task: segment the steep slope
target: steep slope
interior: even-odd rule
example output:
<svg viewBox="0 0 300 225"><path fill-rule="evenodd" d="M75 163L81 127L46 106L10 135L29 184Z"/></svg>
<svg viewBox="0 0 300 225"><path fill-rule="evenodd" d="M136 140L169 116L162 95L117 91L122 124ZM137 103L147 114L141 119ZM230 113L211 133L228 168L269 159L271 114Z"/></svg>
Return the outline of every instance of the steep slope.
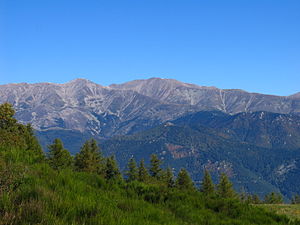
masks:
<svg viewBox="0 0 300 225"><path fill-rule="evenodd" d="M109 137L115 134L126 134L156 125L163 121L175 118L190 110L189 107L181 106L174 104L165 104L149 97L130 90L116 90L104 87L86 80L78 79L65 84L52 84L48 83L34 84L20 84L4 85L0 86L0 102L9 102L13 104L17 112L16 116L22 123L31 123L35 129L42 131L53 129L77 130L83 133L87 132L94 135L98 135L102 137Z"/></svg>
<svg viewBox="0 0 300 225"><path fill-rule="evenodd" d="M112 89L133 90L149 97L169 103L183 104L195 106L198 111L203 110L220 110L226 113L235 114L241 112L266 111L280 113L300 113L300 99L296 98L260 94L256 93L249 93L242 90L234 89L223 90L213 87L198 86L196 85L179 82L175 80L169 79L152 78L147 80L138 80L118 85L111 85Z"/></svg>
<svg viewBox="0 0 300 225"><path fill-rule="evenodd" d="M300 98L293 96L283 97L249 93L239 90L223 90L212 87L206 87L183 83L178 81L169 79L152 78L147 80L138 80L119 85L112 85L107 88L87 80L79 79L63 84L42 83L34 84L16 84L0 85L0 103L7 102L12 103L17 111L17 119L24 123L31 123L35 129L40 131L55 130L74 130L106 138L112 137L114 135L129 134L148 129L168 120L172 120L197 111L218 110L231 114L235 114L241 112L266 111L280 113L300 113Z"/></svg>
<svg viewBox="0 0 300 225"><path fill-rule="evenodd" d="M225 172L233 181L237 190L243 190L260 194L261 196L271 191L280 191L289 197L294 193L300 192L299 184L300 166L300 150L282 150L278 149L274 151L245 143L237 142L218 135L216 131L205 127L194 129L187 126L181 126L167 123L163 125L131 136L116 137L104 142L102 146L106 154L115 154L122 168L124 168L129 158L133 156L139 160L143 158L148 159L152 153L158 154L164 162L166 166L171 166L177 171L182 167L187 168L197 184L202 175L204 168L209 169L216 179L221 172Z"/></svg>
<svg viewBox="0 0 300 225"><path fill-rule="evenodd" d="M175 124L188 125L196 129L201 129L202 126L206 126L216 130L224 137L233 139L241 142L245 142L262 147L274 149L296 149L300 148L300 116L289 114L282 114L266 112L240 113L235 115L229 115L216 110L211 112L199 112L182 117L174 121Z"/></svg>

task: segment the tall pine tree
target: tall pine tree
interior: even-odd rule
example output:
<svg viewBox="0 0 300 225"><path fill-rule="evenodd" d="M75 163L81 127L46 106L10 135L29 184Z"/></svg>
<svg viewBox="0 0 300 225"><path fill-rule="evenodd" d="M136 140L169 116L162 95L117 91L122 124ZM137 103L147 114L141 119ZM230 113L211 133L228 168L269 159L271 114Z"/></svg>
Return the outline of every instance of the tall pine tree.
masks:
<svg viewBox="0 0 300 225"><path fill-rule="evenodd" d="M48 159L49 164L52 168L56 170L60 170L71 167L73 163L73 159L68 150L64 149L62 141L59 139L55 139L53 143L47 147L49 148Z"/></svg>
<svg viewBox="0 0 300 225"><path fill-rule="evenodd" d="M7 103L4 103L0 105L0 129L4 129L8 130L9 129L13 129L15 128L17 124L17 120L13 117L15 115L15 111L11 104Z"/></svg>
<svg viewBox="0 0 300 225"><path fill-rule="evenodd" d="M163 173L162 178L164 182L167 186L167 187L171 188L175 186L175 184L174 175L172 170L169 166L167 169L163 171Z"/></svg>
<svg viewBox="0 0 300 225"><path fill-rule="evenodd" d="M279 204L283 203L283 198L281 194L279 193L272 192L266 195L265 196L264 203L267 204Z"/></svg>
<svg viewBox="0 0 300 225"><path fill-rule="evenodd" d="M133 157L129 160L127 167L128 169L126 172L127 177L127 181L132 182L130 181L134 181L138 179L138 169L136 163L136 162Z"/></svg>
<svg viewBox="0 0 300 225"><path fill-rule="evenodd" d="M210 174L207 169L206 171L205 169L204 174L204 176L202 181L200 191L204 193L206 195L210 196L214 194L215 192L215 188Z"/></svg>
<svg viewBox="0 0 300 225"><path fill-rule="evenodd" d="M161 167L160 167L162 163L161 160L158 159L157 155L153 154L151 155L150 164L150 175L155 178L158 179L160 179L162 174L161 175L162 171Z"/></svg>
<svg viewBox="0 0 300 225"><path fill-rule="evenodd" d="M45 156L41 146L38 140L34 134L34 131L31 125L32 124L27 124L26 127L26 131L24 136L25 138L26 146L26 150L34 152L35 155L41 159L39 160L44 160L45 158Z"/></svg>
<svg viewBox="0 0 300 225"><path fill-rule="evenodd" d="M76 154L75 159L75 167L77 171L81 171L85 172L103 174L104 166L104 160L101 153L96 141L93 139L90 140L85 142L82 147L79 153Z"/></svg>
<svg viewBox="0 0 300 225"><path fill-rule="evenodd" d="M30 124L26 125L20 124L14 117L15 111L12 105L8 103L3 103L5 104L0 104L0 146L5 147L17 147L23 150L27 150L29 154L32 154L33 158L37 161L44 160L44 153L37 139L34 134L33 130Z"/></svg>
<svg viewBox="0 0 300 225"><path fill-rule="evenodd" d="M222 173L220 177L219 184L217 186L217 193L219 197L224 198L235 198L236 196L236 194L234 190L233 191L233 186L232 184L225 173Z"/></svg>
<svg viewBox="0 0 300 225"><path fill-rule="evenodd" d="M194 189L194 185L191 179L189 174L186 169L182 168L179 172L176 180L176 187L183 190L190 190Z"/></svg>
<svg viewBox="0 0 300 225"><path fill-rule="evenodd" d="M138 179L140 182L144 182L148 181L149 177L149 175L148 171L145 166L144 160L141 160L140 164L138 168Z"/></svg>
<svg viewBox="0 0 300 225"><path fill-rule="evenodd" d="M106 159L105 172L105 178L108 180L120 180L122 179L120 171L117 165L117 163L114 157L115 156L111 156Z"/></svg>

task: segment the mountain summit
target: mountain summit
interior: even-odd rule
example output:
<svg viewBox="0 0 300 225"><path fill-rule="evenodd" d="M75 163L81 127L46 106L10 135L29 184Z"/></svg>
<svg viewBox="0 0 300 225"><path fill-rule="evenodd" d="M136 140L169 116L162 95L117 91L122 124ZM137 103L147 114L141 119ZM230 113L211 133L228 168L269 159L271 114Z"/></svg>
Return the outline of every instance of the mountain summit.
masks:
<svg viewBox="0 0 300 225"><path fill-rule="evenodd" d="M128 134L154 126L166 121L175 119L187 114L199 111L218 110L228 114L233 114L244 112L266 111L276 113L300 113L300 102L299 93L288 97L274 96L247 92L240 90L224 90L213 87L208 87L185 83L171 79L152 78L144 80L136 80L121 84L116 84L105 87L85 79L76 79L64 84L44 83L29 84L25 83L0 85L0 103L9 102L13 104L17 112L16 117L24 123L31 123L36 130L63 129L76 130L107 137L118 134Z"/></svg>

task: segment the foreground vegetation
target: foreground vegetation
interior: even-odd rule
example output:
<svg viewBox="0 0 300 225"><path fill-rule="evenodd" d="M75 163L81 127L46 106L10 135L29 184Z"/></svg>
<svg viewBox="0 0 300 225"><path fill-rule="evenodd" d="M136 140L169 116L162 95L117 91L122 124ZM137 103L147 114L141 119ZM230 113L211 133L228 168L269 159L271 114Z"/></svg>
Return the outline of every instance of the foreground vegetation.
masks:
<svg viewBox="0 0 300 225"><path fill-rule="evenodd" d="M0 224L101 224L105 225L112 224L138 224L168 224L172 225L195 224L210 224L214 225L223 224L239 224L243 225L258 224L300 224L300 221L295 219L291 220L286 216L277 214L271 211L253 206L250 204L254 196L248 196L241 198L235 193L230 182L225 174L221 175L218 185L213 184L207 170L205 174L200 190L195 187L186 170L182 169L175 178L171 169L165 170L161 168L161 162L154 154L151 158L149 169L142 161L137 165L133 157L128 163L128 167L124 178L120 172L114 157L103 158L95 140L87 141L77 155L73 158L63 145L59 139L54 140L53 144L49 146L49 153L45 156L33 134L31 127L19 124L13 117L14 112L8 104L0 105ZM272 200L278 200L278 196L273 194L268 197Z"/></svg>
<svg viewBox="0 0 300 225"><path fill-rule="evenodd" d="M285 215L289 217L289 218L293 220L298 219L299 221L300 217L300 204L262 204L257 206L276 213L280 215Z"/></svg>

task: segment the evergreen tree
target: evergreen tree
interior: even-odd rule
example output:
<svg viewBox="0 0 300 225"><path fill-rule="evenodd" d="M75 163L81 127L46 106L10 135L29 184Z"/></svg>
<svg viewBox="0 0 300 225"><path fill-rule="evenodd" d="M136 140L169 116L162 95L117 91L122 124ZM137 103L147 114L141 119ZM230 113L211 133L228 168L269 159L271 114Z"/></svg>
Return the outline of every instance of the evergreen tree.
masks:
<svg viewBox="0 0 300 225"><path fill-rule="evenodd" d="M258 195L256 194L252 194L254 195L250 195L250 201L249 202L253 204L261 204L261 201Z"/></svg>
<svg viewBox="0 0 300 225"><path fill-rule="evenodd" d="M265 196L264 203L267 204L279 204L283 203L283 198L281 194L279 193L272 192L266 195Z"/></svg>
<svg viewBox="0 0 300 225"><path fill-rule="evenodd" d="M3 103L5 104L0 104L0 146L8 147L18 147L23 150L30 150L36 154L35 157L40 156L42 159L44 156L42 149L34 135L33 130L30 125L31 124L26 125L20 124L14 117L15 111L12 106L12 105L8 103Z"/></svg>
<svg viewBox="0 0 300 225"><path fill-rule="evenodd" d="M187 190L189 190L194 189L194 185L189 175L189 174L186 169L182 168L179 172L176 180L176 187L180 189Z"/></svg>
<svg viewBox="0 0 300 225"><path fill-rule="evenodd" d="M141 182L145 182L149 179L149 175L148 171L145 166L144 160L141 160L138 170L138 180Z"/></svg>
<svg viewBox="0 0 300 225"><path fill-rule="evenodd" d="M92 159L93 164L97 165L97 172L99 174L103 174L104 172L104 157L102 155L102 151L101 153L100 148L97 142L93 137L91 140L90 138L90 147L91 151Z"/></svg>
<svg viewBox="0 0 300 225"><path fill-rule="evenodd" d="M89 141L86 141L81 148L80 152L76 154L75 159L75 167L77 171L90 172L96 172L97 168L96 167L96 171L95 170L94 165L93 167L90 159L91 157L91 151L89 143Z"/></svg>
<svg viewBox="0 0 300 225"><path fill-rule="evenodd" d="M241 192L240 196L239 194L241 202L243 202L249 204L261 204L261 201L258 195L256 194L249 194L244 191L242 192Z"/></svg>
<svg viewBox="0 0 300 225"><path fill-rule="evenodd" d="M108 180L117 180L121 179L121 174L117 165L117 163L114 157L115 156L111 156L106 159L105 172L105 178Z"/></svg>
<svg viewBox="0 0 300 225"><path fill-rule="evenodd" d="M291 202L293 204L300 204L300 195L296 194L298 195L294 195Z"/></svg>
<svg viewBox="0 0 300 225"><path fill-rule="evenodd" d="M33 129L31 125L32 124L27 124L26 127L26 136L25 134L26 150L29 151L33 151L36 155L37 156L42 160L44 160L45 156L41 146L37 138L35 137Z"/></svg>
<svg viewBox="0 0 300 225"><path fill-rule="evenodd" d="M12 129L16 127L17 121L13 116L15 115L15 111L12 106L12 105L8 103L4 103L0 105L0 129Z"/></svg>
<svg viewBox="0 0 300 225"><path fill-rule="evenodd" d="M129 160L127 167L128 167L128 170L126 172L127 177L127 181L134 181L138 179L138 174L139 176L138 169L136 163L136 162L133 157Z"/></svg>
<svg viewBox="0 0 300 225"><path fill-rule="evenodd" d="M160 179L162 171L162 169L160 167L162 163L161 160L158 159L157 155L153 154L151 155L150 164L150 175L155 178L158 179Z"/></svg>
<svg viewBox="0 0 300 225"><path fill-rule="evenodd" d="M174 175L172 170L169 166L164 172L163 170L163 180L166 185L170 188L174 187L175 186Z"/></svg>
<svg viewBox="0 0 300 225"><path fill-rule="evenodd" d="M103 172L103 158L101 154L100 150L95 140L91 138L91 140L85 142L82 147L80 152L75 156L75 164L76 170L85 172L102 174Z"/></svg>
<svg viewBox="0 0 300 225"><path fill-rule="evenodd" d="M62 141L59 139L55 139L53 143L54 144L52 144L48 146L49 150L48 157L48 161L51 167L56 170L59 170L71 167L73 163L73 159L70 154L66 149L64 149Z"/></svg>
<svg viewBox="0 0 300 225"><path fill-rule="evenodd" d="M219 183L217 186L217 193L219 197L226 198L232 198L236 197L236 194L234 190L233 191L233 186L231 182L229 180L225 173L222 173L220 178Z"/></svg>
<svg viewBox="0 0 300 225"><path fill-rule="evenodd" d="M210 174L207 169L206 171L205 169L204 174L204 176L202 181L200 191L204 193L206 195L212 195L216 192L215 191L214 185Z"/></svg>

